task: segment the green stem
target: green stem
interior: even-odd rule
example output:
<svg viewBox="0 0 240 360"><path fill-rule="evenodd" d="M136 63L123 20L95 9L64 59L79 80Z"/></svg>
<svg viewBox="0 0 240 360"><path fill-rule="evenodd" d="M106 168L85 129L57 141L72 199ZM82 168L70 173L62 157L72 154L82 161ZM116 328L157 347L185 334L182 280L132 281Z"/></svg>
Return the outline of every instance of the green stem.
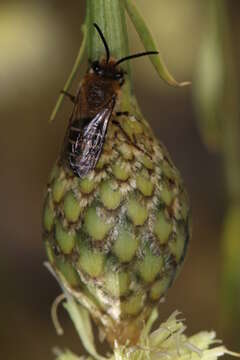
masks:
<svg viewBox="0 0 240 360"><path fill-rule="evenodd" d="M216 8L219 14L219 26L221 29L221 34L223 47L222 52L224 56L225 67L224 72L225 77L222 110L222 147L225 170L228 195L231 202L240 204L240 133L239 110L239 92L237 78L236 67L233 50L234 48L230 25L227 5L226 1L222 0L221 1L215 0L216 4Z"/></svg>
<svg viewBox="0 0 240 360"><path fill-rule="evenodd" d="M88 45L87 43L88 58L90 62L101 59L101 58L105 57L105 49L102 42L99 38L99 35L93 25L95 22L99 26L103 33L109 47L111 56L117 59L119 59L129 54L127 29L123 4L122 0L87 0L88 26ZM127 100L132 93L132 86L130 64L128 61L122 65L127 74L125 84L123 88L123 104Z"/></svg>
<svg viewBox="0 0 240 360"><path fill-rule="evenodd" d="M214 0L213 4L216 15L216 19L219 31L219 40L221 47L223 67L222 98L218 105L218 110L221 132L221 146L229 204L225 217L224 222L222 238L222 273L221 314L224 330L232 334L232 341L238 342L238 336L240 329L240 306L239 302L240 286L240 267L239 258L240 246L239 242L240 232L239 218L240 214L240 133L239 110L239 92L234 54L234 42L230 19L229 18L227 0Z"/></svg>
<svg viewBox="0 0 240 360"><path fill-rule="evenodd" d="M99 35L93 25L94 22L99 26L103 33L109 47L111 55L116 59L120 59L128 54L128 49L127 30L125 20L124 10L122 4L120 0L87 0L87 12L89 13L88 24L88 29L89 33L88 40L88 57L91 62L105 56L105 50L103 44L99 39ZM125 65L126 66L130 65L127 62Z"/></svg>

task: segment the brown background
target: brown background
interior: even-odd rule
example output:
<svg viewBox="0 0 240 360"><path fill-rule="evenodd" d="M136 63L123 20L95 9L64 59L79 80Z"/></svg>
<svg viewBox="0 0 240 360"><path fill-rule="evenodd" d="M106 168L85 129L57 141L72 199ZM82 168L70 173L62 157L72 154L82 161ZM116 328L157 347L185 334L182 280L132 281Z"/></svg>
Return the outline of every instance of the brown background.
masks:
<svg viewBox="0 0 240 360"><path fill-rule="evenodd" d="M62 310L60 318L66 332L63 337L57 337L50 318L50 305L60 291L55 281L43 266L45 256L41 239L41 216L42 200L45 183L61 144L71 105L66 101L54 124L49 125L48 118L58 95L70 71L81 41L80 26L84 17L83 1L78 0L6 1L0 0L0 117L1 121L0 144L1 175L0 180L0 239L1 243L0 264L1 297L0 316L0 359L36 359L52 359L51 348L56 345L80 352L79 342L70 322ZM222 329L219 319L219 289L221 261L219 240L226 202L225 190L220 156L208 152L202 142L197 128L191 87L180 89L170 88L158 78L148 59L140 59L132 62L137 96L142 110L154 129L157 136L168 148L186 183L191 199L193 215L193 236L183 271L168 295L167 300L160 308L161 319L165 319L176 309L182 311L187 320L189 334L203 329L216 330L219 338L224 337L228 345L231 345L231 334ZM200 40L206 19L206 2L196 0L138 1L139 7L144 13L166 62L171 70L179 80L194 80L194 72ZM235 43L239 44L240 32L238 24L239 1L228 1ZM131 52L143 50L131 26ZM82 66L78 79L87 67Z"/></svg>

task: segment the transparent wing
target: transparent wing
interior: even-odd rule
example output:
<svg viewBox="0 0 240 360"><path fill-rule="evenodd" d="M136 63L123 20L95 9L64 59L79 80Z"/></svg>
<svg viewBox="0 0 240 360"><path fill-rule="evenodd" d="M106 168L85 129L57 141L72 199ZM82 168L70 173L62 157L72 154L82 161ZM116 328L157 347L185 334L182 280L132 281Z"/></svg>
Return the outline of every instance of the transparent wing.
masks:
<svg viewBox="0 0 240 360"><path fill-rule="evenodd" d="M115 97L113 97L106 106L100 110L95 117L91 119L80 129L72 150L70 164L74 172L81 178L88 174L92 170L94 169L101 154L106 134L109 121L110 120L115 103Z"/></svg>

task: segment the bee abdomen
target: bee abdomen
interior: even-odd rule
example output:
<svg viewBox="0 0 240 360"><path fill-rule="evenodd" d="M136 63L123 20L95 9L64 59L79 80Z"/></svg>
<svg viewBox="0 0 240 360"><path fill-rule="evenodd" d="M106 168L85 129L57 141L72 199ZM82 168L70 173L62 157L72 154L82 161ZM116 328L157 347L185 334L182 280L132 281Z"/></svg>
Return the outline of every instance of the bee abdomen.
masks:
<svg viewBox="0 0 240 360"><path fill-rule="evenodd" d="M68 134L67 149L67 158L68 156L70 166L74 173L77 174L77 170L76 157L80 155L81 151L81 139L84 126L90 119L84 119L78 120L80 119L76 120L70 125Z"/></svg>

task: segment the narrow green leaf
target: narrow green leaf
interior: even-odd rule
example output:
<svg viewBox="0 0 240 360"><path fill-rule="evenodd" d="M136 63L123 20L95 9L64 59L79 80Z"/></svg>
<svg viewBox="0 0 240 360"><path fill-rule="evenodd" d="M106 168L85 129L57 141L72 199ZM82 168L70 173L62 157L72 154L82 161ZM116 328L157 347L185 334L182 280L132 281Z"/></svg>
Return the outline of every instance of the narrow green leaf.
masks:
<svg viewBox="0 0 240 360"><path fill-rule="evenodd" d="M60 352L57 356L56 360L82 360L82 357L79 357L73 353L69 350L65 350L64 352Z"/></svg>
<svg viewBox="0 0 240 360"><path fill-rule="evenodd" d="M142 16L135 5L132 0L124 0L125 7L129 16L131 19L140 38L144 46L146 51L156 51L158 50L155 43L153 38ZM155 68L159 76L167 83L172 86L179 87L185 86L190 84L190 82L177 82L169 72L160 55L158 56L150 56L150 60Z"/></svg>
<svg viewBox="0 0 240 360"><path fill-rule="evenodd" d="M68 312L74 324L78 334L85 348L88 352L89 354L93 356L94 359L99 360L105 360L107 359L99 355L96 351L94 343L94 339L90 320L90 316L88 312L85 308L78 304L76 302L73 298L69 296L68 300L64 305L65 308Z"/></svg>
<svg viewBox="0 0 240 360"><path fill-rule="evenodd" d="M87 26L88 23L86 18L86 22L82 25L82 29L83 37L82 41L77 57L75 61L71 72L63 88L63 91L67 92L69 89L75 76L82 61L85 53L86 48L87 36L88 31ZM56 115L60 108L62 104L64 98L64 94L61 93L53 110L49 120L50 123L55 119Z"/></svg>
<svg viewBox="0 0 240 360"><path fill-rule="evenodd" d="M205 4L207 17L202 38L200 42L195 69L195 74L193 84L193 92L197 115L197 119L200 133L205 144L210 151L217 152L221 151L222 143L222 132L223 116L226 112L223 108L224 104L223 100L226 94L226 59L225 52L226 24L225 13L219 0L208 1L206 5ZM227 117L229 118L229 113Z"/></svg>
<svg viewBox="0 0 240 360"><path fill-rule="evenodd" d="M141 333L141 340L144 342L147 336L149 335L154 323L158 318L159 314L158 315L158 310L155 306L154 309L152 311L150 316Z"/></svg>

